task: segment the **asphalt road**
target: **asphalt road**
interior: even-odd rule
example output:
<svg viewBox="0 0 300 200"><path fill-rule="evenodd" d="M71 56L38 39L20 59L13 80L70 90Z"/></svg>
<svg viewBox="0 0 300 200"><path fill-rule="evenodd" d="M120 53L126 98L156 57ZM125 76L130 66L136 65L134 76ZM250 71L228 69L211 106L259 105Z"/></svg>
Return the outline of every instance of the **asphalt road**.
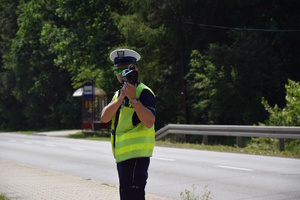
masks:
<svg viewBox="0 0 300 200"><path fill-rule="evenodd" d="M227 153L171 148L155 147L154 154L151 160L148 183L146 190L147 192L159 195L172 197L174 199L180 199L180 192L187 190L193 191L192 187L195 186L195 195L199 195L210 194L216 200L244 200L248 199L255 200L259 200L300 199L300 159L295 159ZM118 180L115 162L111 153L111 146L109 142L79 140L54 137L0 133L0 158L58 171L85 178L97 180L113 185L118 185Z"/></svg>

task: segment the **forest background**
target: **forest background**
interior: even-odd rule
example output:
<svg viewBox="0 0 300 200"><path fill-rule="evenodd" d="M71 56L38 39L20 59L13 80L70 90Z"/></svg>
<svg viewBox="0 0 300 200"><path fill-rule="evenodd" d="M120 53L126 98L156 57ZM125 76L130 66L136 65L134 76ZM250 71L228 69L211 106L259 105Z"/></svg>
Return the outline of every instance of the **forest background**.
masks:
<svg viewBox="0 0 300 200"><path fill-rule="evenodd" d="M170 123L201 124L254 125L261 123L272 125L300 125L300 42L300 1L296 0L188 0L163 0L159 1L147 0L47 0L0 0L0 130L29 130L81 128L81 104L79 99L72 97L73 92L84 83L92 81L96 86L104 89L110 99L119 86L113 73L113 67L108 55L116 48L126 47L138 51L142 57L138 64L140 72L140 80L152 88L156 95L157 105L156 130ZM288 89L293 89L288 96Z"/></svg>

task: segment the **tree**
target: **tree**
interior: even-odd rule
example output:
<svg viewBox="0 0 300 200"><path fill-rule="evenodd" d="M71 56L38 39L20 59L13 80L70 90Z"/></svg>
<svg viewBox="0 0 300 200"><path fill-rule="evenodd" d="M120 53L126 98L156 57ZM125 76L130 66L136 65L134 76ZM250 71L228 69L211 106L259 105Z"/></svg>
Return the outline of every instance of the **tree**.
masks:
<svg viewBox="0 0 300 200"><path fill-rule="evenodd" d="M191 107L194 113L194 123L227 124L253 124L257 122L257 119L263 119L263 107L259 105L262 94L268 94L269 90L275 91L279 84L280 78L278 62L277 58L272 56L272 51L268 44L269 41L257 34L243 33L233 33L233 41L232 46L212 44L206 52L202 55L195 51L192 55L190 71L186 77L189 88L189 99L191 99ZM263 48L259 53L257 50L258 48ZM272 71L268 70L272 68Z"/></svg>
<svg viewBox="0 0 300 200"><path fill-rule="evenodd" d="M208 111L211 119L208 123L226 123L251 124L259 122L255 118L261 119L267 116L259 101L262 95L268 96L273 102L283 103L283 83L289 75L285 69L287 63L298 62L298 60L284 54L289 51L279 52L280 46L295 46L292 41L298 41L296 34L288 33L255 31L258 29L271 29L275 31L282 28L295 27L297 12L291 5L297 4L296 0L287 4L275 0L243 2L239 1L224 1L220 2L202 1L197 0L188 2L179 0L173 1L166 0L160 1L131 1L125 0L125 4L128 9L121 13L116 14L115 20L125 41L123 45L129 47L133 46L142 53L142 66L153 71L142 77L149 83L155 86L159 113L158 122L159 126L169 123L185 123L202 121L198 119L189 119L193 107L189 108L190 103L184 99L194 102L193 97L198 95L185 94L187 80L183 79L189 71L189 57L192 51L197 49L205 53L206 58L215 66L218 74L223 66L223 77L212 89L216 91L215 100L210 100L213 104ZM288 35L297 40L286 40ZM223 57L218 58L218 52L222 52ZM243 104L244 100L251 104ZM287 56L292 60L286 61ZM278 12L285 9L287 12ZM226 55L228 49L230 55ZM221 107L227 107L227 111ZM249 60L244 60L245 56ZM152 75L150 79L148 74Z"/></svg>
<svg viewBox="0 0 300 200"><path fill-rule="evenodd" d="M276 104L280 107L284 107L284 85L288 78L296 81L300 80L299 66L300 62L297 56L300 52L298 46L300 46L298 0L283 2L279 0L228 1L178 0L164 0L160 1L136 0L109 1L97 0L76 1L70 0L44 1L20 0L22 1L2 1L0 5L1 12L0 25L1 34L0 43L1 66L0 73L0 126L4 127L13 122L26 128L51 126L56 127L67 125L79 118L67 115L78 109L78 105L70 99L73 90L86 82L91 82L109 92L109 96L118 88L108 56L111 51L118 47L126 47L135 49L143 56L139 63L140 79L152 88L156 94L157 104L157 116L156 127L159 128L168 123L253 124L266 119L267 113L259 101L263 95L272 107Z"/></svg>
<svg viewBox="0 0 300 200"><path fill-rule="evenodd" d="M14 127L17 129L21 127L24 119L22 113L18 112L20 111L22 106L11 93L13 87L15 83L15 77L12 70L5 66L5 63L9 56L11 44L11 40L14 38L16 33L18 29L17 22L17 17L16 12L19 1L1 1L0 8L0 61L0 128Z"/></svg>
<svg viewBox="0 0 300 200"><path fill-rule="evenodd" d="M120 40L118 31L112 20L111 14L114 10L113 5L117 5L117 1L102 1L98 0L82 1L76 1L70 0L64 1L58 0L58 7L56 11L58 18L54 23L47 23L43 26L41 42L48 46L50 51L56 55L54 59L54 64L60 68L67 70L71 77L73 87L77 88L85 82L91 82L109 91L112 84L113 75L110 62L108 62L108 52L112 50L112 47L117 46Z"/></svg>
<svg viewBox="0 0 300 200"><path fill-rule="evenodd" d="M277 104L272 108L268 103L268 101L264 98L262 98L262 103L269 114L269 117L267 121L266 119L266 125L277 126L300 126L300 83L288 79L288 83L285 86L286 90L286 94L285 101L286 99L286 104L284 108L280 108Z"/></svg>
<svg viewBox="0 0 300 200"><path fill-rule="evenodd" d="M41 0L39 1L21 1L17 9L18 19L18 25L19 29L12 41L10 52L6 59L4 64L6 69L11 70L13 74L15 82L13 88L11 88L12 95L16 98L18 103L13 106L13 110L24 117L22 128L31 129L48 128L61 128L65 126L76 127L80 114L79 106L75 107L77 103L71 97L73 88L71 87L69 74L64 71L54 67L53 62L53 55L47 51L47 47L40 43L41 28L46 21L52 21L56 18L53 11L56 9L54 2L46 2ZM75 115L70 109L66 113L64 108L69 104L73 104L73 109L77 110L79 114ZM12 119L16 116L9 116Z"/></svg>

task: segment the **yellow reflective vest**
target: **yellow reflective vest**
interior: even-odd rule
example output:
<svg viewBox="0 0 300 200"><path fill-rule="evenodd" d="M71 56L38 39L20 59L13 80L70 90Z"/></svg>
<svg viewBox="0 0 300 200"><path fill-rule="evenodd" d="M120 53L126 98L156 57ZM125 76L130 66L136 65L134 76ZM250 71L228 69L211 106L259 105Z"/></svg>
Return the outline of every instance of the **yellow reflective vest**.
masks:
<svg viewBox="0 0 300 200"><path fill-rule="evenodd" d="M111 136L112 150L117 163L126 160L133 158L142 157L151 157L153 152L155 139L155 132L154 125L150 128L148 128L141 123L141 122L135 126L133 126L132 117L134 113L134 109L129 101L129 106L122 106L120 110L119 117L117 125L116 130L113 130L115 127L116 115L112 118L112 132ZM154 94L151 89L142 83L139 83L136 89L136 95L138 99L143 90L145 89L149 90L154 96ZM117 91L114 96L112 101L117 100L119 91Z"/></svg>

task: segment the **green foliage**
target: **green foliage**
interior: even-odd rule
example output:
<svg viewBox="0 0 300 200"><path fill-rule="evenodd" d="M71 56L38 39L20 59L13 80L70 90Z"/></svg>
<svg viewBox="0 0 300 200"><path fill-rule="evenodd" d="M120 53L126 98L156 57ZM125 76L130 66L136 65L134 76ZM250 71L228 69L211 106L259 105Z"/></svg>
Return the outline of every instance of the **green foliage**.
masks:
<svg viewBox="0 0 300 200"><path fill-rule="evenodd" d="M195 195L195 187L193 184L192 189L193 187L193 191L191 191L187 189L185 189L185 191L180 193L180 196L182 200L198 200L200 198L199 195Z"/></svg>
<svg viewBox="0 0 300 200"><path fill-rule="evenodd" d="M41 30L44 23L54 20L53 12L55 9L53 2L46 2L42 1L21 1L16 12L18 15L18 30L15 37L11 40L11 48L9 54L5 55L4 65L6 72L14 80L10 84L7 90L10 101L4 101L4 105L2 111L11 110L5 115L1 125L3 128L18 129L38 129L48 127L54 128L73 127L78 127L78 120L80 116L79 111L79 107L73 107L66 112L61 112L61 108L71 104L73 100L71 97L73 88L70 85L69 74L53 66L53 55L47 51L47 47L40 43ZM73 115L72 110L76 110L77 114ZM67 114L72 112L71 117ZM66 123L68 120L74 121Z"/></svg>
<svg viewBox="0 0 300 200"><path fill-rule="evenodd" d="M300 156L300 140L294 139L288 139L284 140L285 150L280 152L279 148L278 139L272 138L253 138L247 143L246 147L240 152L255 154L265 155L272 156L272 155L279 156L285 156L295 158L299 158Z"/></svg>
<svg viewBox="0 0 300 200"><path fill-rule="evenodd" d="M192 185L192 191L191 191L187 189L185 189L185 191L180 193L180 199L185 200L212 200L214 195L212 194L210 190L209 191L206 185L204 188L204 190L202 194L201 193L201 197L199 194L195 194L196 187L194 186L196 185Z"/></svg>
<svg viewBox="0 0 300 200"><path fill-rule="evenodd" d="M268 99L268 106L277 104L271 112L283 115L275 120L293 124L299 121L296 104L289 108L288 114L282 114L285 103L284 83L288 79L300 81L300 64L299 55L300 35L294 31L276 31L299 29L299 21L298 0L283 2L279 0L253 1L202 1L166 0L162 1L138 0L128 1L88 0L84 1L66 0L49 1L39 0L20 1L2 1L0 5L0 128L29 129L50 127L54 128L75 126L80 124L80 102L71 98L72 92L86 82L91 82L107 91L110 98L118 86L108 55L116 47L128 47L136 50L143 56L139 63L140 79L152 88L156 94L157 106L157 114L156 127L159 128L169 123L236 124L254 124L267 119L267 112L261 103L261 97ZM262 31L257 29L270 30L274 31Z"/></svg>
<svg viewBox="0 0 300 200"><path fill-rule="evenodd" d="M251 124L256 123L258 119L262 119L263 108L260 102L261 96L270 89L270 82L274 83L275 89L280 78L276 57L269 56L271 50L268 45L268 41L257 34L233 33L233 44L230 46L225 45L211 44L208 50L201 54L199 51L193 51L191 55L190 70L186 77L188 88L187 90L192 100L190 103L193 110L193 123L223 124ZM265 72L272 66L272 72L267 76ZM263 46L265 52L258 52L256 49Z"/></svg>
<svg viewBox="0 0 300 200"><path fill-rule="evenodd" d="M264 125L262 122L260 125L277 126L300 126L300 87L299 82L291 81L293 80L288 79L288 83L285 85L286 91L286 104L284 108L280 108L277 104L272 108L268 103L266 99L262 97L262 103L269 114L269 118ZM259 147L261 149L271 150L273 149L274 151L278 149L278 140L269 138L252 138L250 142L247 146L251 148L255 147ZM300 140L295 140L289 139L284 141L286 146L285 150L288 152L293 152L299 155L300 149Z"/></svg>
<svg viewBox="0 0 300 200"><path fill-rule="evenodd" d="M157 22L151 19L154 5L152 5L156 3L148 0L136 1L129 1L125 0L123 6L127 9L122 12L114 12L112 16L115 24L118 28L123 39L125 39L118 45L121 47L125 47L132 48L138 51L142 56L142 58L139 62L140 77L139 78L152 88L157 86L162 81L160 76L162 68L160 61L160 47L166 35L166 30L164 24L158 24L154 22Z"/></svg>
<svg viewBox="0 0 300 200"><path fill-rule="evenodd" d="M111 72L107 54L108 53L118 37L113 33L117 31L110 16L112 12L112 9L109 3L105 1L91 1L75 2L70 0L68 1L58 1L58 9L56 9L56 13L59 18L55 23L47 23L43 26L41 34L41 42L49 47L49 50L58 56L54 59L54 64L60 68L68 71L72 78L72 83L74 88L81 86L83 82L89 82L100 83L103 88L103 83L97 80L107 75L107 71ZM112 72L110 78L114 78Z"/></svg>
<svg viewBox="0 0 300 200"><path fill-rule="evenodd" d="M0 200L8 200L4 195L0 195Z"/></svg>
<svg viewBox="0 0 300 200"><path fill-rule="evenodd" d="M300 126L300 86L299 82L296 82L289 79L287 84L285 86L286 90L286 94L285 98L286 102L286 106L282 109L277 105L276 104L273 108L270 106L265 98L262 98L262 103L269 114L269 118L266 123L267 125L280 126Z"/></svg>
<svg viewBox="0 0 300 200"><path fill-rule="evenodd" d="M253 149L257 149L265 151L274 151L274 152L278 151L278 139L270 138L252 138L250 142L247 144L247 148Z"/></svg>
<svg viewBox="0 0 300 200"><path fill-rule="evenodd" d="M19 111L20 109L20 104L16 100L11 94L11 91L14 85L14 79L15 77L12 70L4 63L9 60L9 55L11 43L11 40L15 35L18 29L16 18L17 20L16 10L18 5L18 1L2 1L0 5L0 128L5 128L8 126L14 126L18 129L22 123L23 119Z"/></svg>
<svg viewBox="0 0 300 200"><path fill-rule="evenodd" d="M263 138L259 138L252 140L248 141L246 147L241 148L236 145L228 146L230 145L219 145L221 144L215 145L210 144L208 145L200 144L196 144L177 142L169 138L169 137L164 141L156 141L156 145L161 146L177 148L187 148L203 150L211 151L228 152L242 153L254 155L259 155L274 156L281 157L300 158L300 146L297 140L292 140L285 143L286 151L279 151L278 144L278 140L274 139Z"/></svg>

